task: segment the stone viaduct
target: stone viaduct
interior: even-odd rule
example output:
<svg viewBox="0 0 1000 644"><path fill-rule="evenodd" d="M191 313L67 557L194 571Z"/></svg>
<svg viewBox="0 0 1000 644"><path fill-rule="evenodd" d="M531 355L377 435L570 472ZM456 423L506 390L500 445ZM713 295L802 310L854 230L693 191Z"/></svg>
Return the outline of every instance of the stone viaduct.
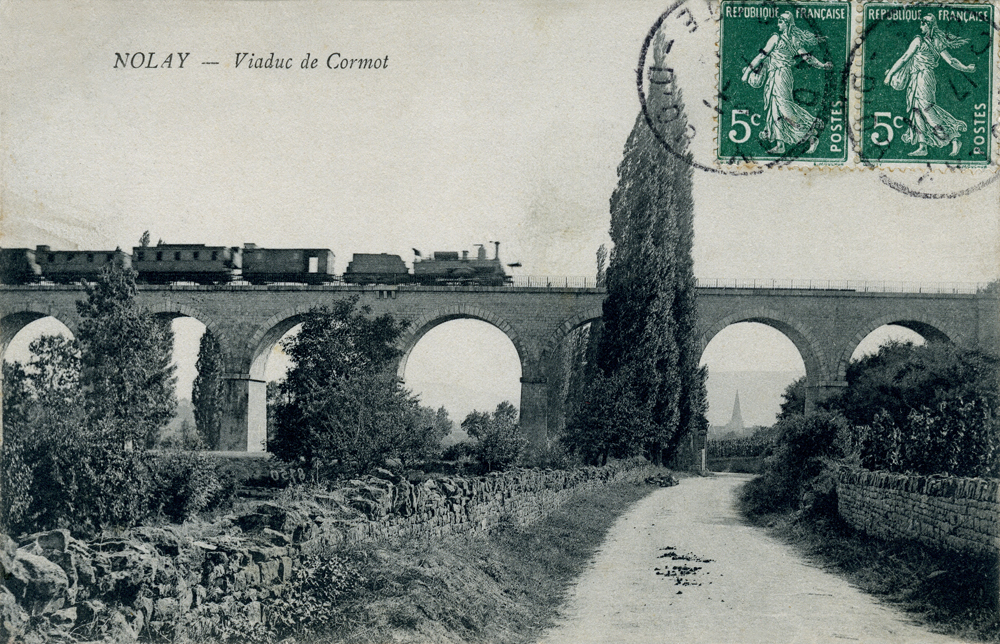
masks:
<svg viewBox="0 0 1000 644"><path fill-rule="evenodd" d="M265 361L275 343L313 307L356 294L375 314L390 313L411 322L400 346L404 352L398 371L404 382L407 358L421 337L437 325L460 318L483 320L501 330L514 345L521 361L521 423L534 447L544 449L549 430L558 430L563 424L559 369L564 338L574 329L600 318L604 291L596 288L297 285L252 286L248 285L202 286L198 285L140 286L140 302L159 315L170 317L189 316L199 320L218 337L224 354L227 403L221 450L263 451L266 434L266 404ZM756 321L779 330L795 344L805 365L809 405L846 385L845 372L854 349L871 331L890 323L913 329L929 341L941 340L994 352L1000 350L1000 299L995 293L893 293L827 289L771 288L698 288L699 333L702 350L715 335L731 324ZM4 351L15 334L32 320L51 315L75 332L79 321L74 303L85 295L80 286L0 286L0 351Z"/></svg>

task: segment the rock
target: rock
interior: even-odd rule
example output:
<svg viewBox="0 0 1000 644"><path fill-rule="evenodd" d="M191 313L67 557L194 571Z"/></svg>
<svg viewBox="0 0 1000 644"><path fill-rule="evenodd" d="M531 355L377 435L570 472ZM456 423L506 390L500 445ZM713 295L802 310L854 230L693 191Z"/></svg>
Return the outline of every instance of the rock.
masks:
<svg viewBox="0 0 1000 644"><path fill-rule="evenodd" d="M107 609L105 604L99 600L93 599L81 602L75 606L77 611L78 621L82 624L88 624L92 622Z"/></svg>
<svg viewBox="0 0 1000 644"><path fill-rule="evenodd" d="M22 641L27 629L29 621L29 615L18 604L16 599L11 591L0 585L0 644L14 644Z"/></svg>
<svg viewBox="0 0 1000 644"><path fill-rule="evenodd" d="M285 547L292 544L292 538L285 534L269 528L265 528L262 533L272 545L280 547Z"/></svg>
<svg viewBox="0 0 1000 644"><path fill-rule="evenodd" d="M154 612L156 619L166 621L172 621L178 611L177 601L172 598L162 598L155 601Z"/></svg>
<svg viewBox="0 0 1000 644"><path fill-rule="evenodd" d="M16 544L6 534L0 533L0 581L6 580L13 567L13 560L16 554Z"/></svg>
<svg viewBox="0 0 1000 644"><path fill-rule="evenodd" d="M62 628L69 629L74 626L78 618L78 611L76 607L69 607L55 612L50 617L50 621L57 626Z"/></svg>
<svg viewBox="0 0 1000 644"><path fill-rule="evenodd" d="M394 483L398 483L401 479L397 474L387 469L383 468L376 468L374 472L374 476Z"/></svg>
<svg viewBox="0 0 1000 644"><path fill-rule="evenodd" d="M173 530L146 526L141 526L131 530L131 533L143 541L152 545L162 555L170 557L177 557L180 553L182 546L182 540Z"/></svg>
<svg viewBox="0 0 1000 644"><path fill-rule="evenodd" d="M234 517L234 523L247 533L261 532L266 528L289 535L294 543L299 543L311 537L312 533L312 521L306 516L296 510L283 507L273 503L262 503L254 508L251 512Z"/></svg>
<svg viewBox="0 0 1000 644"><path fill-rule="evenodd" d="M10 577L6 583L7 587L22 606L26 607L31 615L40 615L52 613L62 608L68 599L69 580L62 568L44 557L19 550L14 558Z"/></svg>
<svg viewBox="0 0 1000 644"><path fill-rule="evenodd" d="M246 615L250 624L255 625L261 623L262 619L262 606L260 602L256 601L251 601L246 606Z"/></svg>
<svg viewBox="0 0 1000 644"><path fill-rule="evenodd" d="M111 614L107 624L106 639L119 644L131 644L137 641L137 634L127 617L119 611L113 611Z"/></svg>

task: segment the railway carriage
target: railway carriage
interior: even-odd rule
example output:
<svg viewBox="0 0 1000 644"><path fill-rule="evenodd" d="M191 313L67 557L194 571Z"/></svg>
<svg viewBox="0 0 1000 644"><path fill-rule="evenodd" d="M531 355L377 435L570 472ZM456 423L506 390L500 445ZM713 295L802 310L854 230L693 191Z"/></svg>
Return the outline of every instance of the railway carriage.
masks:
<svg viewBox="0 0 1000 644"><path fill-rule="evenodd" d="M118 248L114 250L52 250L49 246L41 245L36 247L35 257L44 279L58 283L71 283L83 280L96 281L105 265L114 264L127 268L131 267L131 256Z"/></svg>
<svg viewBox="0 0 1000 644"><path fill-rule="evenodd" d="M141 246L133 248L132 266L138 271L140 280L152 284L162 284L179 281L187 281L205 284L221 284L230 282L233 277L233 270L241 268L241 251L238 247L208 246L201 244L161 244L154 246Z"/></svg>
<svg viewBox="0 0 1000 644"><path fill-rule="evenodd" d="M335 281L334 269L335 255L330 249L271 249L257 248L255 244L246 243L242 252L242 276L244 280L256 284L280 282L302 282L312 284L320 284Z"/></svg>

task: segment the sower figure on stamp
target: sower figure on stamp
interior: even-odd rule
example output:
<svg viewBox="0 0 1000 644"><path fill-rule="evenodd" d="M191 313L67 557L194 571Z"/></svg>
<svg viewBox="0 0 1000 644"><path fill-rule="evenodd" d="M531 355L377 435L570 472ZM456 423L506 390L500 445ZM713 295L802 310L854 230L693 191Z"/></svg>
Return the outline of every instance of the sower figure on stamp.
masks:
<svg viewBox="0 0 1000 644"><path fill-rule="evenodd" d="M754 87L764 86L765 128L759 135L763 141L776 143L769 153L784 154L787 145L792 146L804 140L809 139L808 153L814 152L818 144L817 134L822 128L823 122L793 100L793 68L798 58L804 60L812 67L829 70L834 66L829 62L824 63L806 51L826 39L796 26L792 12L783 12L778 20L778 33L772 35L765 46L743 71L742 79Z"/></svg>
<svg viewBox="0 0 1000 644"><path fill-rule="evenodd" d="M936 76L934 70L938 65L939 55L952 68L967 73L975 71L975 64L964 65L953 57L947 50L968 44L968 40L940 30L933 15L923 16L920 24L921 34L913 39L906 51L885 74L884 83L897 90L906 90L908 128L901 138L905 142L918 145L917 149L909 153L909 156L927 156L927 144L940 148L951 144L950 156L957 156L961 144L960 135L967 130L967 123L956 118L936 103Z"/></svg>

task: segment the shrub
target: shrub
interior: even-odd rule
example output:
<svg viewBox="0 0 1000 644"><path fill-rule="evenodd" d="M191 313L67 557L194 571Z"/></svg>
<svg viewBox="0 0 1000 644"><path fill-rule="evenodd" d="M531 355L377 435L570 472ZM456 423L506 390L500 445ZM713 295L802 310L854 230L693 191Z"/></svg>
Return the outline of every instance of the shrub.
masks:
<svg viewBox="0 0 1000 644"><path fill-rule="evenodd" d="M237 483L236 477L212 457L192 452L162 452L150 460L151 484L151 511L155 514L162 514L172 521L181 522L197 513L216 507L233 496Z"/></svg>
<svg viewBox="0 0 1000 644"><path fill-rule="evenodd" d="M997 420L1000 415L1000 392L997 387L999 360L993 356L943 343L932 343L918 347L909 344L889 343L876 354L852 364L848 371L848 389L834 403L854 425L845 440L845 451L856 455L866 469L973 477L1000 475L1000 435Z"/></svg>
<svg viewBox="0 0 1000 644"><path fill-rule="evenodd" d="M5 521L8 529L15 533L66 527L79 534L95 534L104 529L131 527L147 515L149 496L149 478L146 453L113 448L92 435L70 428L65 431L47 431L53 427L46 427L14 437L5 443L3 459L5 492L11 490L9 497L5 494ZM6 487L14 483L20 487Z"/></svg>
<svg viewBox="0 0 1000 644"><path fill-rule="evenodd" d="M471 441L462 441L451 445L444 449L441 456L442 460L447 461L459 461L474 458L476 446Z"/></svg>
<svg viewBox="0 0 1000 644"><path fill-rule="evenodd" d="M773 448L764 461L762 475L746 486L743 494L742 504L752 515L797 508L805 492L811 491L810 482L823 472L827 460L840 454L838 437L847 431L847 422L843 417L827 412L815 412L806 415L792 416L781 421L775 426L777 433Z"/></svg>

